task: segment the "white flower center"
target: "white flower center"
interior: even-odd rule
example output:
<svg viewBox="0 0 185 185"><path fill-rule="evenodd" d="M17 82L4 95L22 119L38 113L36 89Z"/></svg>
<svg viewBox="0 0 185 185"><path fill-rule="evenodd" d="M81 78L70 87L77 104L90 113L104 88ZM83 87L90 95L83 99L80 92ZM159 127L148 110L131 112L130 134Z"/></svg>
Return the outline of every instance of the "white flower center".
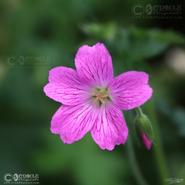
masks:
<svg viewBox="0 0 185 185"><path fill-rule="evenodd" d="M96 105L101 106L101 105L106 103L107 102L111 101L111 98L109 94L110 94L108 88L95 87L97 88L93 89L92 96L93 101Z"/></svg>

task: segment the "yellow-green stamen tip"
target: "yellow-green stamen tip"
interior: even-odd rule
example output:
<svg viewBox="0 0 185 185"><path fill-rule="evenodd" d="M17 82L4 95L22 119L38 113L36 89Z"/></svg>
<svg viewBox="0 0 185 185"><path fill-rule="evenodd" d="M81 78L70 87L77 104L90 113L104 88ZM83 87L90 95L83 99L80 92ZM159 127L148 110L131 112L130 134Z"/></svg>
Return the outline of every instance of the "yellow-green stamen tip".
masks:
<svg viewBox="0 0 185 185"><path fill-rule="evenodd" d="M109 97L109 92L108 88L100 88L98 87L94 89L93 92L92 96L94 103L100 106L111 100L110 95Z"/></svg>

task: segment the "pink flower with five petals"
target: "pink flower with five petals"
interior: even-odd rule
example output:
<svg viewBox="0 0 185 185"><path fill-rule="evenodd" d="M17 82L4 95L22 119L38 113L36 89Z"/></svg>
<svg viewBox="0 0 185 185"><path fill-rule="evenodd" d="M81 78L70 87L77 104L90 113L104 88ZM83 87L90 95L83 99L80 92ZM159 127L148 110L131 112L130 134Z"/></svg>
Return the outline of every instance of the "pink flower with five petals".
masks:
<svg viewBox="0 0 185 185"><path fill-rule="evenodd" d="M129 71L114 77L111 56L105 46L101 43L98 43L92 46L84 45L80 47L75 57L75 62L76 70L66 67L55 67L49 71L49 83L44 88L45 94L52 99L62 104L52 118L51 123L51 132L55 134L59 134L61 139L65 143L70 144L79 140L84 137L87 132L90 132L94 140L99 146L102 149L113 150L116 145L124 144L126 142L128 135L128 129L123 115L121 110L130 110L142 105L152 96L152 89L148 83L148 74L144 72L133 71Z"/></svg>

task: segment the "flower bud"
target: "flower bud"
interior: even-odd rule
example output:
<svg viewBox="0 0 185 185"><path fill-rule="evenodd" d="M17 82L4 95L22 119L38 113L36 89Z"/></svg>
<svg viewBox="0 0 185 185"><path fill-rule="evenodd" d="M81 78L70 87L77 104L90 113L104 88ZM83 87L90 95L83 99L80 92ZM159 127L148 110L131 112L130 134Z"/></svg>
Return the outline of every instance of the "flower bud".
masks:
<svg viewBox="0 0 185 185"><path fill-rule="evenodd" d="M136 132L140 139L143 144L147 150L150 150L152 146L153 142L153 131L151 123L148 117L142 112L141 108L138 108L137 117L136 115L135 124L135 128Z"/></svg>

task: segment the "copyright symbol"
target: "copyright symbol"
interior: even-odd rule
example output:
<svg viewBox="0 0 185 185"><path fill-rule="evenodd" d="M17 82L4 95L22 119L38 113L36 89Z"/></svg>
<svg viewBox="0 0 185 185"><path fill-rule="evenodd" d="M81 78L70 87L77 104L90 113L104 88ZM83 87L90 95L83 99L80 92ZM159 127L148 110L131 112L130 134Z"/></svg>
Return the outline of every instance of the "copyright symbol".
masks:
<svg viewBox="0 0 185 185"><path fill-rule="evenodd" d="M8 173L4 175L4 180L7 182L11 182L12 180L12 175L9 173Z"/></svg>

